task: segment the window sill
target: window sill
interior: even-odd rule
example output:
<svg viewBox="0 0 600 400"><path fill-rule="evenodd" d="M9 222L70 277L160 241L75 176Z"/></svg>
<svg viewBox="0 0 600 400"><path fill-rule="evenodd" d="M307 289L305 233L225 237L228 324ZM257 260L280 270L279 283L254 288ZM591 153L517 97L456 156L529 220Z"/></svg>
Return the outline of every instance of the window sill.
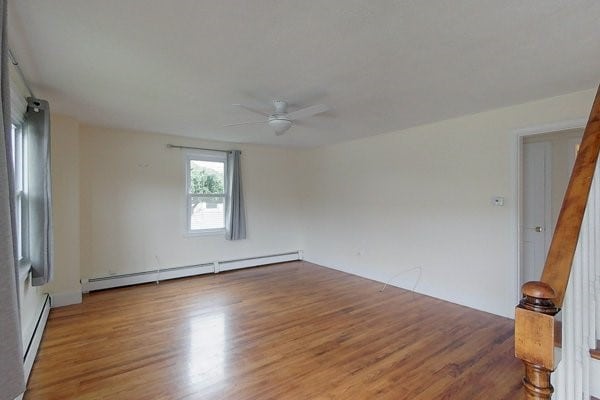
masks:
<svg viewBox="0 0 600 400"><path fill-rule="evenodd" d="M183 235L186 237L197 237L210 236L214 236L225 235L225 229L207 229L205 230L188 231Z"/></svg>
<svg viewBox="0 0 600 400"><path fill-rule="evenodd" d="M18 268L18 272L19 282L23 283L24 282L26 281L28 277L31 270L31 263L27 261L21 261L19 264Z"/></svg>

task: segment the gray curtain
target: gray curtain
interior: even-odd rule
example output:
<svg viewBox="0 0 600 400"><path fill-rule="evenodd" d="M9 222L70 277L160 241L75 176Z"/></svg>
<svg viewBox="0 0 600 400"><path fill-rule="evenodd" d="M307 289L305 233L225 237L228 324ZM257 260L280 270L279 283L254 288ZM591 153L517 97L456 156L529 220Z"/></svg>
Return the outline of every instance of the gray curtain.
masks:
<svg viewBox="0 0 600 400"><path fill-rule="evenodd" d="M246 226L245 209L241 178L240 163L241 151L230 151L227 156L228 192L228 197L226 201L226 213L225 217L226 227L226 240L240 240L246 238Z"/></svg>
<svg viewBox="0 0 600 400"><path fill-rule="evenodd" d="M0 41L0 96L1 108L0 119L4 131L0 138L0 287L0 400L12 400L25 390L22 347L17 290L15 250L16 246L14 233L15 229L14 208L14 187L12 161L11 138L10 96L7 63L6 22L7 5L6 0L0 0L0 30L1 34Z"/></svg>
<svg viewBox="0 0 600 400"><path fill-rule="evenodd" d="M27 139L28 163L29 194L28 198L29 204L29 256L32 266L32 286L40 286L49 282L52 278L53 271L52 262L53 237L52 232L51 205L50 146L50 115L48 101L32 98L27 98L27 110L25 114L24 123L25 135Z"/></svg>

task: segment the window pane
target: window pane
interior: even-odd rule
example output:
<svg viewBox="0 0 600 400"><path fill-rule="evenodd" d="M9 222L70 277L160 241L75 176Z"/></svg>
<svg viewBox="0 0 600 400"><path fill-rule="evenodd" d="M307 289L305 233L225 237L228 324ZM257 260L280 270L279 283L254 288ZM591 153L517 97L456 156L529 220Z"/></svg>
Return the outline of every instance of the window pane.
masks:
<svg viewBox="0 0 600 400"><path fill-rule="evenodd" d="M24 192L25 184L24 157L24 145L23 134L20 126L12 124L12 157L14 171L15 207L16 232L17 252L16 256L19 261L25 256L25 237L27 232L26 219L27 202L26 193Z"/></svg>
<svg viewBox="0 0 600 400"><path fill-rule="evenodd" d="M24 189L24 151L23 136L22 131L19 127L15 127L16 137L16 166L15 170L16 174L15 180L16 184L16 190L21 191Z"/></svg>
<svg viewBox="0 0 600 400"><path fill-rule="evenodd" d="M190 230L213 229L224 229L224 196L203 196L191 195L190 198L191 215L190 226Z"/></svg>
<svg viewBox="0 0 600 400"><path fill-rule="evenodd" d="M224 194L224 163L222 162L205 161L197 160L190 160L189 193L192 194Z"/></svg>
<svg viewBox="0 0 600 400"><path fill-rule="evenodd" d="M15 203L16 212L15 213L16 227L17 255L17 260L21 260L23 256L23 249L22 220L22 216L23 206L22 204L23 200L22 191L17 197Z"/></svg>
<svg viewBox="0 0 600 400"><path fill-rule="evenodd" d="M13 170L17 169L16 168L16 144L17 128L13 123L11 132L12 146L11 151L12 149L12 154Z"/></svg>
<svg viewBox="0 0 600 400"><path fill-rule="evenodd" d="M23 142L23 136L20 127L13 124L12 127L12 149L13 165L14 177L15 191L22 191L24 187L24 182L23 165L24 161Z"/></svg>

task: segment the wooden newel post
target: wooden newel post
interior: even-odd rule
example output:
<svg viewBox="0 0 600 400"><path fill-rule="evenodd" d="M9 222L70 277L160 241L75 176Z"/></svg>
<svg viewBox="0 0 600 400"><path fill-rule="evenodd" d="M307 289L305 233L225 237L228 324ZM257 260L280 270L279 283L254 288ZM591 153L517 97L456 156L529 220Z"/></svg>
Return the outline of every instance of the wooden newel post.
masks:
<svg viewBox="0 0 600 400"><path fill-rule="evenodd" d="M544 282L531 281L533 282L528 282L523 285L522 290L523 297L518 306L528 310L529 310L554 316L559 310L554 304L553 300L556 295L554 289Z"/></svg>
<svg viewBox="0 0 600 400"><path fill-rule="evenodd" d="M550 376L556 365L554 347L555 321L554 317L560 310L554 305L555 292L548 284L541 282L528 282L522 286L523 297L515 311L515 355L525 363L525 374L523 381L525 392L525 400L549 400L553 392L553 388L550 382Z"/></svg>

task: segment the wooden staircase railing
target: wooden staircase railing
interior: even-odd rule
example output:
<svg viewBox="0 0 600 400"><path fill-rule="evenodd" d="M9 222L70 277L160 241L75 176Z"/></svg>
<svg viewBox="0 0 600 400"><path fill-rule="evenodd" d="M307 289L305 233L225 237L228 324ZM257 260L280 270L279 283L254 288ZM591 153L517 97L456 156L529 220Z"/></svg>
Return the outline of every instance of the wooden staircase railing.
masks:
<svg viewBox="0 0 600 400"><path fill-rule="evenodd" d="M562 307L581 228L600 148L600 87L596 95L567 189L540 281L528 282L522 286L523 297L515 311L515 355L525 363L525 375L523 379L526 400L541 400L550 399L553 392L550 377L558 362L554 348L556 332L559 326L555 317Z"/></svg>

